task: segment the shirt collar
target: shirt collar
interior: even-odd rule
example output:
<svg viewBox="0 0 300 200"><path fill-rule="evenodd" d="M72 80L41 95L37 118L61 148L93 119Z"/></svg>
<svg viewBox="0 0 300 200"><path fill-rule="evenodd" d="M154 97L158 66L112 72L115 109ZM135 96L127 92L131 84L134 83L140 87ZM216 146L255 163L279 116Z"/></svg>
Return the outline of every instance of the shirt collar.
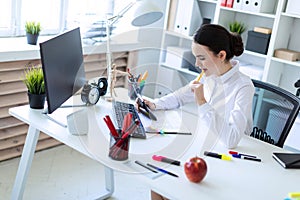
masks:
<svg viewBox="0 0 300 200"><path fill-rule="evenodd" d="M217 78L220 80L220 81L224 83L225 82L237 72L239 71L239 61L237 60L231 60L230 63L231 61L232 68L224 74Z"/></svg>

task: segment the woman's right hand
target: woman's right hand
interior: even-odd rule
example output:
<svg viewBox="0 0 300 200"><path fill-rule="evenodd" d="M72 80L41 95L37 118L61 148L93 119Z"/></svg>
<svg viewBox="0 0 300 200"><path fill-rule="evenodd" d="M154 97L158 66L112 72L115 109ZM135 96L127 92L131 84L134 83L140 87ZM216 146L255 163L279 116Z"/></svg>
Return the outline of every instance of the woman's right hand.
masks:
<svg viewBox="0 0 300 200"><path fill-rule="evenodd" d="M150 107L150 110L155 110L156 108L155 104L152 102L148 100L144 99L143 98L144 103L148 106L149 109ZM138 109L136 110L140 110L141 105L137 102L140 101L138 99L137 97L135 107Z"/></svg>
<svg viewBox="0 0 300 200"><path fill-rule="evenodd" d="M194 94L196 102L198 105L202 105L202 104L206 103L206 98L205 100L204 94L203 83L196 81L198 80L195 80L191 81L189 85L191 89Z"/></svg>

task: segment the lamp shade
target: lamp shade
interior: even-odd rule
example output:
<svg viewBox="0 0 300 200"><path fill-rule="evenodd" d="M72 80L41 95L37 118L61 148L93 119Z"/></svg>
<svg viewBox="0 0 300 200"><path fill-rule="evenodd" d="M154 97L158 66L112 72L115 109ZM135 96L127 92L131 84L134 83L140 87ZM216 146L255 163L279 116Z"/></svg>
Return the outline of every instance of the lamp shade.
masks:
<svg viewBox="0 0 300 200"><path fill-rule="evenodd" d="M153 23L159 20L163 15L162 11L148 0L138 0L137 3L135 11L133 17L132 25L135 26L145 26Z"/></svg>

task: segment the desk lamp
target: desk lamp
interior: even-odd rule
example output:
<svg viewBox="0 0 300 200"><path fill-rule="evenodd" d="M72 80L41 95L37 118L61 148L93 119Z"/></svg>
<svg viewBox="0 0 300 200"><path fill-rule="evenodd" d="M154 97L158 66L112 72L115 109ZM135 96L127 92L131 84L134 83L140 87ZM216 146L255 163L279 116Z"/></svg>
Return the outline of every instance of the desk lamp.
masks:
<svg viewBox="0 0 300 200"><path fill-rule="evenodd" d="M112 71L113 73L112 66L113 68L112 61L112 54L110 50L110 32L112 25L118 21L121 17L134 6L135 10L133 15L133 19L131 23L134 27L135 26L139 27L148 25L153 23L159 20L163 15L162 11L154 5L152 4L150 0L137 0L130 3L122 10L116 15L109 18L107 18L106 26L107 48L106 54L107 62L107 72L108 86L107 91L106 98L112 98L112 92L114 88L114 81L112 77ZM114 66L114 70L116 70L115 68Z"/></svg>

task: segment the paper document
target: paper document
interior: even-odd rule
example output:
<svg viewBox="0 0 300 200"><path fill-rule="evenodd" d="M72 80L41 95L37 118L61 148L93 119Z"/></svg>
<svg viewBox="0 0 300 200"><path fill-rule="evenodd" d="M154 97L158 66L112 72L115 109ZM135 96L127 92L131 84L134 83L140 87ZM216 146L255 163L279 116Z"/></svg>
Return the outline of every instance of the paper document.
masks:
<svg viewBox="0 0 300 200"><path fill-rule="evenodd" d="M165 110L162 110L158 111L153 111L157 118L157 121L150 120L150 119L141 114L139 114L141 120L144 127L146 131L151 132L159 131L164 130L162 131L186 132L190 132L188 128L184 125L182 121L182 113L178 110L169 110L163 111Z"/></svg>

